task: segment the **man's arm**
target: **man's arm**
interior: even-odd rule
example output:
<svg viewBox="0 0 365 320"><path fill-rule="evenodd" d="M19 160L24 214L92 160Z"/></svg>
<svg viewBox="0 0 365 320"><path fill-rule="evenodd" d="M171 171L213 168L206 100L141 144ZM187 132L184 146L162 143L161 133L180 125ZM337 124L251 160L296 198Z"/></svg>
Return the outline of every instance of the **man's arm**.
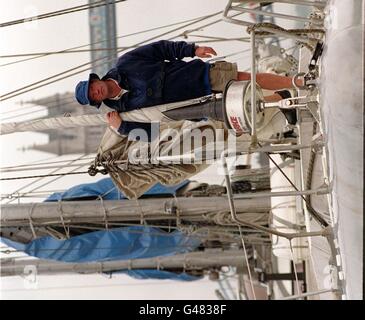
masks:
<svg viewBox="0 0 365 320"><path fill-rule="evenodd" d="M214 49L210 47L201 47L197 46L193 43L189 43L182 41L173 41L162 40L146 45L142 46L131 51L123 55L121 58L126 59L148 59L158 61L163 61L167 60L171 61L176 59L180 60L186 57L193 57L197 56L201 58L209 58L213 56L213 55L217 55Z"/></svg>
<svg viewBox="0 0 365 320"><path fill-rule="evenodd" d="M151 142L151 123L144 123L124 121L121 118L118 112L114 111L107 114L107 120L111 127L115 129L122 135L129 136L129 140L139 140L147 142ZM139 137L139 139L136 138Z"/></svg>
<svg viewBox="0 0 365 320"><path fill-rule="evenodd" d="M134 58L141 59L152 59L157 61L161 61L168 60L170 61L178 59L180 60L186 57L194 57L196 48L194 43L188 43L184 41L172 41L162 40L153 43L142 46L131 51L125 54L124 57Z"/></svg>

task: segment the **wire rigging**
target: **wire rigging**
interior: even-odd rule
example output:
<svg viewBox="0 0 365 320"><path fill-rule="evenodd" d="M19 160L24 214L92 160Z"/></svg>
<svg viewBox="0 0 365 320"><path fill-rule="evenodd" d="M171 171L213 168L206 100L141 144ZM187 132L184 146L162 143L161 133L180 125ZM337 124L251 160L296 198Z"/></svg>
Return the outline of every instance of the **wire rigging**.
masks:
<svg viewBox="0 0 365 320"><path fill-rule="evenodd" d="M115 59L108 56L105 56L89 62L70 69L63 72L41 80L26 86L10 92L0 96L0 101L4 101L14 97L36 89L62 80L91 69L92 67L87 68L68 75L51 81L49 82L45 81L50 80L62 75L80 68L84 66L92 64L92 63L107 59L107 60L93 66L97 66L102 65L111 61ZM222 13L222 11L219 11L212 14L203 17L192 22L150 38L145 40L138 43L133 46L127 47L122 50L118 50L118 53L122 52L128 49L145 43L149 41L155 40L166 35L184 28L196 23L206 20L210 18L218 15ZM217 23L223 20L221 18L202 26L201 26L192 30L189 30L189 32L197 30ZM168 40L174 39L180 36L184 36L184 34L170 37ZM41 85L37 86L33 88L29 88L42 82L46 82ZM233 16L238 16L244 13L241 12Z"/></svg>
<svg viewBox="0 0 365 320"><path fill-rule="evenodd" d="M101 40L87 44L58 51L45 53L41 55L35 57L19 60L1 65L0 66L0 67L18 63L27 61L55 54L67 52L67 51L72 50L78 49L91 46L97 44L103 43L108 41L108 39L103 39L105 40ZM185 20L179 22L161 26L131 33L124 35L115 37L115 39L120 39L149 32L159 30L165 28L170 27L184 23L191 22L201 18L205 16L201 16L196 18ZM0 56L0 58L3 58L7 56L5 56Z"/></svg>
<svg viewBox="0 0 365 320"><path fill-rule="evenodd" d="M34 184L41 181L44 177L39 177L38 179L27 184L17 189L14 193L17 193ZM61 177L63 176L59 176L51 180L46 183L31 190L29 191L32 192L39 189L40 188L55 181ZM71 164L76 161L86 156L85 153L83 156L82 154L79 158L71 160L69 163ZM52 170L51 173L52 174L56 172L62 168L57 168L59 169ZM14 201L16 199L14 198L7 202L7 204L8 204ZM82 166L79 168L77 168L70 171L73 172L76 170L80 169Z"/></svg>
<svg viewBox="0 0 365 320"><path fill-rule="evenodd" d="M53 17L72 13L95 8L102 6L106 6L112 4L118 4L116 3L127 1L125 0L119 0L109 1L107 2L103 0L96 2L77 6L51 12L39 15L26 18L19 19L2 23L0 23L0 27L6 27L18 24L30 22L35 20L39 20Z"/></svg>

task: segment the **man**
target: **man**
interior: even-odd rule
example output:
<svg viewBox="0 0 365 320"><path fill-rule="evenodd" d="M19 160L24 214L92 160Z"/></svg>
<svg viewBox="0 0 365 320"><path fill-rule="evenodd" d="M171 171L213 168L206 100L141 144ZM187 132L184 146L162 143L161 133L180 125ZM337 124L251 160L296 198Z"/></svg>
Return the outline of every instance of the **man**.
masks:
<svg viewBox="0 0 365 320"><path fill-rule="evenodd" d="M201 47L181 41L175 42L162 40L135 49L121 56L118 60L116 66L100 79L98 75L91 73L88 80L79 82L75 91L77 101L83 105L91 105L99 108L102 102L116 111L108 113L107 118L110 125L123 135L127 135L135 128L145 129L150 139L151 123L125 122L118 113L146 107L191 99L223 91L229 80L250 80L250 73L237 71L237 64L223 61L219 61L213 64L204 62L200 59L194 59L188 62L181 60L186 57L210 58L217 53L210 47ZM292 88L292 78L265 73L258 73L256 76L257 82L263 89L276 90L287 88ZM278 101L286 97L287 91L279 91L264 99L269 102Z"/></svg>

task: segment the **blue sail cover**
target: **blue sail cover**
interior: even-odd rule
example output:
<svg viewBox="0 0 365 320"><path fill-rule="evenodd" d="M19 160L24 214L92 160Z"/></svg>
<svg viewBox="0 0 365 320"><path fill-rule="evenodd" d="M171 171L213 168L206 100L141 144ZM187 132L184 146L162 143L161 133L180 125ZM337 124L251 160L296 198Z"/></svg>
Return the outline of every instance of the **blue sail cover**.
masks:
<svg viewBox="0 0 365 320"><path fill-rule="evenodd" d="M132 227L115 228L105 231L98 231L76 236L66 240L58 240L49 236L36 239L27 244L20 243L4 238L0 238L1 242L11 247L35 257L43 259L77 263L103 261L122 260L154 257L179 254L193 251L200 245L201 241L199 237L189 236L178 231L168 233L158 228L145 226L130 226ZM44 201L95 199L100 195L103 199L110 200L127 199L124 195L117 189L110 178L104 178L95 183L81 184L73 187L61 193L54 193ZM199 277L191 276L184 273L180 274L159 270L131 270L122 272L138 279L152 278L157 279L166 279L188 281L199 279ZM187 184L189 179L177 185L169 187L157 184L147 191L144 195L174 195L177 190Z"/></svg>
<svg viewBox="0 0 365 320"><path fill-rule="evenodd" d="M4 238L0 238L2 242L9 246L38 258L66 262L84 262L107 261L146 258L179 254L189 252L194 250L200 245L201 241L199 237L187 235L177 230L171 233L169 233L158 228L143 226L130 226L132 227L114 228L109 230L92 232L77 236L64 240L59 240L49 236L36 239L27 244L23 244Z"/></svg>
<svg viewBox="0 0 365 320"><path fill-rule="evenodd" d="M114 185L111 178L105 178L93 183L88 183L77 185L61 193L54 193L45 200L46 202L62 200L70 200L95 199L101 196L105 200L111 200L126 199L122 192ZM177 190L189 183L189 180L186 180L174 186L165 186L159 183L158 183L146 192L145 191L144 196L159 195L161 196L166 195L174 195Z"/></svg>
<svg viewBox="0 0 365 320"><path fill-rule="evenodd" d="M199 237L185 235L179 231L175 231L171 233L166 232L158 228L143 226L132 226L134 227L117 228L106 231L97 231L78 236L65 240L58 240L51 237L44 237L34 240L27 244L20 243L1 237L0 241L8 246L38 258L72 263L73 262L80 263L84 262L107 261L146 258L179 254L190 252L194 250L200 245L201 241ZM200 279L201 278L183 273L177 273L160 270L136 270L120 271L116 270L116 272L126 274L137 279L165 279L183 281L191 281Z"/></svg>

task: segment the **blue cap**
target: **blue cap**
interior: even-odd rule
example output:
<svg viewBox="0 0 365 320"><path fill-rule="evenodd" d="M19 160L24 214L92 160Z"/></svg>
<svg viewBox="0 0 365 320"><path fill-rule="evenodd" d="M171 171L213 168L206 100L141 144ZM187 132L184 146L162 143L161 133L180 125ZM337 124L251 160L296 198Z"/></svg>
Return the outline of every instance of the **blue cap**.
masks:
<svg viewBox="0 0 365 320"><path fill-rule="evenodd" d="M90 73L88 81L80 81L77 85L75 89L75 95L76 99L79 103L83 105L87 105L88 104L93 106L100 107L101 103L102 102L98 102L92 101L89 97L89 93L88 95L89 89L90 81L96 79L100 80L99 76L94 73Z"/></svg>

